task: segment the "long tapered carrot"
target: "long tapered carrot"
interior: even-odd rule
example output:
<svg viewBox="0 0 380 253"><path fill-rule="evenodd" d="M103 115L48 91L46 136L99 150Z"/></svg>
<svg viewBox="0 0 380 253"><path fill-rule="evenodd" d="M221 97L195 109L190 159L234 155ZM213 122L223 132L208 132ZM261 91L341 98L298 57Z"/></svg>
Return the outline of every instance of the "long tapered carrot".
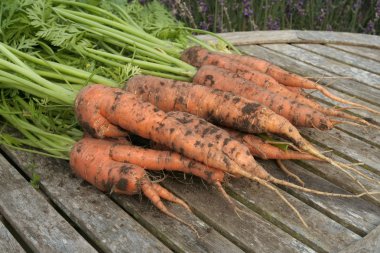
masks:
<svg viewBox="0 0 380 253"><path fill-rule="evenodd" d="M258 164L253 159L245 160L240 156L231 157L226 154L224 149L215 148L212 142L208 140L206 135L203 137L195 133L193 129L190 129L176 119L168 115L151 104L142 101L132 94L117 88L111 88L100 85L90 85L81 90L76 99L75 108L76 113L79 123L94 136L101 137L105 137L102 125L95 123L99 121L106 122L106 126L111 125L117 128L121 128L143 137L164 145L181 154L212 167L222 170L231 174L252 177L254 172L257 172L261 177L266 178L269 174ZM247 148L245 153L250 154Z"/></svg>
<svg viewBox="0 0 380 253"><path fill-rule="evenodd" d="M237 76L219 67L209 65L205 65L200 68L194 77L193 82L199 84L222 90L231 92L235 94L256 102L260 103L268 107L276 113L288 119L294 126L303 127L310 127L317 128L321 130L327 130L333 128L334 122L324 114L306 105L301 104L292 99L285 98L281 94L277 94L267 90L265 88L255 85L251 82L243 78Z"/></svg>
<svg viewBox="0 0 380 253"><path fill-rule="evenodd" d="M297 129L287 120L283 117L275 113L270 109L263 105L232 93L214 89L210 87L199 85L194 85L190 83L161 78L150 76L135 76L128 81L126 85L126 90L141 97L145 101L149 102L166 112L175 110L188 112L220 125L249 133L271 133L284 136L294 141L296 145L301 137Z"/></svg>
<svg viewBox="0 0 380 253"><path fill-rule="evenodd" d="M227 131L217 127L200 118L199 118L194 115L183 112L177 111L170 112L170 114L181 122L193 129L198 133L202 135L207 134L209 139L218 147L226 147L226 142L229 144L233 144L229 148L225 149L225 152L235 153L240 156L242 152L236 147L240 146L230 137L232 137ZM329 193L315 190L295 185L286 181L275 178L269 174L263 172L257 173L257 171L253 171L257 176L255 177L245 176L262 184L262 180L266 180L273 183L288 186L288 187L298 189L303 191L321 195L329 196L346 197L358 197L355 195L345 194L341 194ZM366 192L362 194L379 194L379 192ZM265 174L266 179L260 177ZM260 167L260 170L264 170L264 169Z"/></svg>
<svg viewBox="0 0 380 253"><path fill-rule="evenodd" d="M223 93L217 90L201 89L179 81L175 81L154 77L146 77L140 76L132 79L128 82L127 87L128 91L141 96L143 100L148 101L166 111L177 110L190 112L194 114L212 121L216 121L220 124L247 132L254 132L260 129L265 131L282 135L288 138L298 147L302 150L320 159L328 162L341 169L346 168L354 171L358 174L358 171L346 165L337 163L337 162L325 156L301 136L297 129L285 119L258 104L247 101L239 97L235 97L229 93ZM248 87L243 86L247 81L240 78L243 83L240 87L232 85L229 81L233 82L233 78L229 79L223 79L224 76L218 75L220 69L214 66L203 66L198 72L202 78L203 71L206 80L203 84L220 87L220 84L225 84L227 88L232 87L232 91L237 88L245 92L243 96L247 96L252 87L248 83ZM311 114L305 116L299 112L288 112L298 115L298 119L302 117L307 117L311 118L320 115L325 118L319 119L315 122L320 122L327 118L322 114L306 106L307 112ZM285 106L288 105L292 108L293 104L288 102ZM275 93L275 98L281 99ZM183 87L182 92L178 87ZM212 70L217 68L216 73ZM242 87L249 90L246 92ZM194 80L198 80L197 75ZM218 82L213 82L215 78ZM228 111L223 109L228 107ZM206 83L211 80L210 84ZM283 109L284 105L280 105ZM312 114L313 111L316 115Z"/></svg>
<svg viewBox="0 0 380 253"><path fill-rule="evenodd" d="M319 91L327 97L336 101L379 114L379 112L366 106L346 100L335 95L328 91L327 89L311 80L287 71L267 61L251 56L243 55L229 54L218 52L212 52L200 47L192 47L184 51L181 56L181 59L197 67L201 67L203 65L215 65L229 70L233 72L245 71L249 72L253 70L259 71L267 74L272 77L280 83L287 86L308 89L314 89Z"/></svg>
<svg viewBox="0 0 380 253"><path fill-rule="evenodd" d="M359 122L365 125L370 125L370 123L365 120L350 114L346 113L341 110L337 110L333 108L328 108L324 107L315 101L309 98L307 98L299 92L294 92L288 89L291 88L300 88L298 87L287 87L279 83L273 78L270 76L258 71L246 71L236 70L236 73L238 76L250 81L255 84L262 87L266 88L274 93L279 94L284 97L292 99L298 102L298 103L306 105L329 116L349 119L354 121Z"/></svg>
<svg viewBox="0 0 380 253"><path fill-rule="evenodd" d="M178 171L194 175L201 178L209 183L223 182L225 174L220 170L205 166L205 165L194 160L189 159L173 151L168 151L149 149L131 145L127 145L118 143L114 143L110 148L110 152L109 154L110 158L116 161L121 162L134 164L148 170L159 170Z"/></svg>

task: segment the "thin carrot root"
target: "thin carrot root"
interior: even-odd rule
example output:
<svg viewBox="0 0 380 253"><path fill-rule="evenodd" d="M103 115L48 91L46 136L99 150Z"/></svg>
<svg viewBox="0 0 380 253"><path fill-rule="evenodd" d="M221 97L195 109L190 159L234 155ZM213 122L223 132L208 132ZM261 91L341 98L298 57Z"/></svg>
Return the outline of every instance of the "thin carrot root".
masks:
<svg viewBox="0 0 380 253"><path fill-rule="evenodd" d="M160 185L156 183L157 184L152 184L152 186L159 196L169 201L176 203L180 205L190 212L192 212L190 208L184 201L180 199L175 196L165 188Z"/></svg>
<svg viewBox="0 0 380 253"><path fill-rule="evenodd" d="M366 126L371 127L376 129L380 129L380 126L375 125L363 119L361 119L357 117L353 116L353 117L357 119L354 119L356 122L337 120L331 120L331 122L334 126L340 124L345 124L357 126L361 127ZM356 123L357 122L359 122L362 124Z"/></svg>
<svg viewBox="0 0 380 253"><path fill-rule="evenodd" d="M303 180L302 180L295 174L289 171L287 167L286 167L282 161L277 159L276 162L280 169L288 176L294 179L304 187L305 184Z"/></svg>
<svg viewBox="0 0 380 253"><path fill-rule="evenodd" d="M305 227L308 228L308 226L307 224L300 213L296 208L296 207L289 202L285 197L278 189L267 182L267 181L256 177L254 180L266 187L272 190L287 204L300 220ZM279 181L281 181L280 179Z"/></svg>
<svg viewBox="0 0 380 253"><path fill-rule="evenodd" d="M363 105L353 102L344 99L336 96L331 93L326 89L320 85L316 84L315 85L315 89L319 91L324 95L329 98L339 102L353 106L355 108L366 110L368 111L376 114L380 114L380 112Z"/></svg>
<svg viewBox="0 0 380 253"><path fill-rule="evenodd" d="M194 232L197 236L199 239L200 236L198 232L193 225L185 221L174 214L170 211L166 207L161 200L161 198L168 200L181 205L182 206L191 213L191 210L187 205L186 203L176 197L171 193L167 190L161 186L157 184L153 184L149 181L142 181L141 184L141 189L145 196L162 212L170 217L171 217L187 226L194 231Z"/></svg>

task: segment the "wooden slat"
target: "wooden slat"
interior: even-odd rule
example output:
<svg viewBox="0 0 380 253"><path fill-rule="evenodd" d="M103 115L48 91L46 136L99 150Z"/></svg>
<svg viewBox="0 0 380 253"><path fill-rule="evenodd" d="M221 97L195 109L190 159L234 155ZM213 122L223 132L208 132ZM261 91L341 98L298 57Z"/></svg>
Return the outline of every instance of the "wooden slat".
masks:
<svg viewBox="0 0 380 253"><path fill-rule="evenodd" d="M364 235L368 233L380 223L380 207L360 198L347 198L331 197L312 194L290 188L287 189L298 198L322 212L355 232ZM301 178L304 182L306 187L322 191L335 193L348 194L352 194L348 192L306 170L295 163L288 161L284 161L285 166L292 172ZM276 165L273 161L261 161L270 174L281 179L290 181L297 184L297 182L291 178L287 177Z"/></svg>
<svg viewBox="0 0 380 253"><path fill-rule="evenodd" d="M365 34L353 33L343 32L321 31L296 31L298 38L307 42L319 43L323 43L325 44L330 43L346 45L365 46L369 48L380 48L380 37L378 36Z"/></svg>
<svg viewBox="0 0 380 253"><path fill-rule="evenodd" d="M338 61L354 67L362 69L375 74L380 74L380 62L374 61L367 58L356 55L349 53L333 48L324 45L318 44L296 44L294 45L301 48L315 53Z"/></svg>
<svg viewBox="0 0 380 253"><path fill-rule="evenodd" d="M352 137L345 133L341 131L334 129L328 131L330 132L323 134L320 132L313 129L305 129L300 132L306 136L322 144L328 148L326 149L331 149L335 150L339 152L344 156L349 157L346 159L352 159L356 162L361 162L368 166L370 166L370 170L376 174L380 175L380 159L379 152L380 154L380 149L371 145L370 145L365 142Z"/></svg>
<svg viewBox="0 0 380 253"><path fill-rule="evenodd" d="M360 240L354 243L348 247L338 253L376 253L380 252L380 226L378 226L378 227L371 231L367 236Z"/></svg>
<svg viewBox="0 0 380 253"><path fill-rule="evenodd" d="M360 239L361 237L314 209L292 196L280 190L285 197L289 200L301 214L309 226L308 228L304 227L293 211L271 190L265 187L244 179L239 179L235 180L231 180L228 185L233 192L238 195L239 200L245 203L255 210L256 210L276 224L284 229L294 236L299 236L301 241L306 242L312 247L318 251L325 252L335 252L345 247L355 241Z"/></svg>
<svg viewBox="0 0 380 253"><path fill-rule="evenodd" d="M328 163L313 161L303 161L302 163L304 168L311 171L315 174L319 175L324 178L342 188L348 191L355 193L363 193L364 191L361 186L343 171L335 167ZM374 174L363 168L359 166L355 166L355 169L366 176L374 179L374 181L371 181L364 177L355 173L349 172L369 191L376 192L380 191L380 188L378 183L380 179L380 176ZM372 202L379 206L380 206L380 195L378 194L372 196L372 199L366 196L362 196L367 200ZM334 154L331 153L327 155L334 160L346 164L350 162Z"/></svg>
<svg viewBox="0 0 380 253"><path fill-rule="evenodd" d="M13 253L21 253L25 252L23 248L21 246L12 235L0 220L0 252Z"/></svg>
<svg viewBox="0 0 380 253"><path fill-rule="evenodd" d="M238 216L218 191L212 187L203 184L196 180L190 183L182 183L177 180L165 180L164 185L187 202L198 216L199 216L215 229L224 235L247 252L314 252L314 251L267 221L244 206L234 201L237 206L242 210ZM358 238L354 234L354 239Z"/></svg>
<svg viewBox="0 0 380 253"><path fill-rule="evenodd" d="M5 218L31 249L36 252L72 252L76 251L85 252L96 252L90 244L80 235L70 225L37 191L33 189L31 185L9 164L3 156L0 156L0 211Z"/></svg>
<svg viewBox="0 0 380 253"><path fill-rule="evenodd" d="M378 49L364 47L356 46L350 46L331 44L326 44L329 46L335 48L358 55L380 62L380 50Z"/></svg>
<svg viewBox="0 0 380 253"><path fill-rule="evenodd" d="M139 251L144 252L150 251L165 252L170 252L170 250L144 228L122 209L118 206L104 194L87 184L83 184L82 180L73 176L66 161L48 158L28 153L10 150L5 150L11 158L26 174L30 175L31 170L27 168L35 167L34 172L41 176L41 188L45 193L83 232L101 249L106 252L116 252L120 250L131 252Z"/></svg>
<svg viewBox="0 0 380 253"><path fill-rule="evenodd" d="M175 252L225 252L238 253L243 252L240 248L224 237L203 221L190 212L175 204L164 202L166 206L180 218L193 226L199 234L199 237L192 229L168 216L164 215L147 200L145 199L138 199L138 197L132 197L126 198L122 196L115 196L113 199L131 213L137 221L142 224L172 248Z"/></svg>
<svg viewBox="0 0 380 253"><path fill-rule="evenodd" d="M380 89L380 76L348 65L305 50L291 45L277 44L267 44L269 45L264 45L265 47L289 56L313 66L326 70L341 76L348 77L367 85L375 88Z"/></svg>
<svg viewBox="0 0 380 253"><path fill-rule="evenodd" d="M320 31L310 31L288 30L280 30L278 31L254 31L244 32L222 33L219 35L236 45L268 44L277 43L321 43L325 44L330 43L344 45L359 46L363 46L371 48L380 48L380 37L372 35L348 33L342 32ZM200 35L199 38L208 41L216 42L215 38L208 35Z"/></svg>
<svg viewBox="0 0 380 253"><path fill-rule="evenodd" d="M223 33L217 34L229 41L235 45L240 45L238 46L245 45L257 44L268 43L280 43L297 42L301 42L302 40L298 38L296 31L287 30L289 31L276 31L273 33L266 31L244 32ZM216 38L208 35L199 35L198 38L203 39L201 40L216 42Z"/></svg>

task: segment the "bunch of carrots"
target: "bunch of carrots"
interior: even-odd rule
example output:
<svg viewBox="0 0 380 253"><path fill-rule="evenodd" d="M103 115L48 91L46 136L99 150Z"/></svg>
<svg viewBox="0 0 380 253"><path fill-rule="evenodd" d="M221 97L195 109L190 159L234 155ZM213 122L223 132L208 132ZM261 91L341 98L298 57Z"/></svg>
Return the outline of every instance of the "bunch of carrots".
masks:
<svg viewBox="0 0 380 253"><path fill-rule="evenodd" d="M191 37L192 41L202 45L185 48L172 41L161 40L146 32L135 23L130 26L128 13L121 11L123 19L100 8L73 1L51 1L58 5L51 10L60 16L86 32L80 35L91 43L91 39L105 38L99 49L84 46L83 41L75 41L64 49L62 45L48 45L49 37L40 34L45 40L38 45L50 57L27 53L0 42L0 86L3 103L0 107L0 115L10 124L21 132L29 141L3 134L3 144L25 144L42 150L52 156L70 160L70 165L76 174L103 191L130 195L142 192L162 212L184 223L181 219L167 209L162 199L178 203L190 211L188 205L159 184L150 179L147 170L170 170L193 174L216 186L227 199L232 204L222 186L226 176L243 177L253 180L275 191L297 214L302 222L306 224L296 209L271 183L287 186L316 194L341 197L357 197L362 195L346 195L322 192L275 178L268 173L254 158L282 160L287 159L307 159L328 162L355 179L351 172L365 176L351 166L337 162L324 155L299 134L299 128L331 129L336 125L350 122L375 127L366 121L340 110L324 107L303 95L302 89L316 89L328 97L351 106L377 113L369 108L337 97L315 82L286 71L268 62L248 56L218 52ZM63 63L56 59L62 51L88 58L95 64L123 68L128 63L140 67L131 72L127 82L122 85L106 75L99 75ZM284 150L275 145L271 145L257 135L262 134L284 138L293 149ZM134 146L129 139L129 135L136 135L149 140L153 144L150 148ZM124 50L134 52L132 56L117 51L121 46ZM32 111L39 113L25 115L19 112ZM298 177L280 166L302 184ZM68 5L82 11L64 9ZM363 194L374 194L363 187ZM148 48L156 43L157 48ZM52 110L46 108L61 108Z"/></svg>

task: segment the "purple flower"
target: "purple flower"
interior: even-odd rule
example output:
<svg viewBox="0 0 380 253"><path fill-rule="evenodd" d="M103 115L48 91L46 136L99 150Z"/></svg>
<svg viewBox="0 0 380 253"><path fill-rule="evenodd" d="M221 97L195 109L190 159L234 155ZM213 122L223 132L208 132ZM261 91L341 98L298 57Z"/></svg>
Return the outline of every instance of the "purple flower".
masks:
<svg viewBox="0 0 380 253"><path fill-rule="evenodd" d="M375 7L375 18L377 21L380 17L380 0L378 0Z"/></svg>
<svg viewBox="0 0 380 253"><path fill-rule="evenodd" d="M299 15L304 16L305 16L305 11L304 7L305 1L303 0L300 0L296 1L295 5L295 9L296 9Z"/></svg>
<svg viewBox="0 0 380 253"><path fill-rule="evenodd" d="M317 18L317 19L320 24L322 24L326 16L326 12L324 8L322 8L321 7L320 12Z"/></svg>
<svg viewBox="0 0 380 253"><path fill-rule="evenodd" d="M376 33L375 29L375 25L374 21L370 20L367 24L367 26L364 31L365 33L370 34L374 34Z"/></svg>
<svg viewBox="0 0 380 253"><path fill-rule="evenodd" d="M208 10L208 6L206 2L204 0L200 0L198 3L199 7L199 12L203 14L206 14Z"/></svg>
<svg viewBox="0 0 380 253"><path fill-rule="evenodd" d="M253 11L251 7L251 2L248 0L243 0L243 15L246 17L250 17L253 13Z"/></svg>
<svg viewBox="0 0 380 253"><path fill-rule="evenodd" d="M353 8L354 12L355 11L359 10L362 5L362 0L358 0L354 3Z"/></svg>
<svg viewBox="0 0 380 253"><path fill-rule="evenodd" d="M279 19L273 19L272 16L269 16L267 23L267 29L270 30L279 30L280 28L280 24Z"/></svg>
<svg viewBox="0 0 380 253"><path fill-rule="evenodd" d="M203 21L202 20L199 24L199 28L203 30L208 30L209 26L209 24L207 22Z"/></svg>

